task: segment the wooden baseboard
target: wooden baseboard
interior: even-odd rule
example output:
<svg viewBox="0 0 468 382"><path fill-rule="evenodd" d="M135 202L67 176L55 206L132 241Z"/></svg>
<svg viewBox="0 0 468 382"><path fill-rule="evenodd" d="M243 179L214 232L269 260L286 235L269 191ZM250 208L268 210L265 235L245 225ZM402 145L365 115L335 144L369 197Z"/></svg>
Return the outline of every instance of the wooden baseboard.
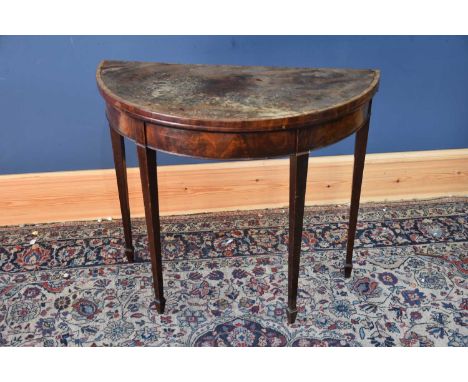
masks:
<svg viewBox="0 0 468 382"><path fill-rule="evenodd" d="M158 169L161 214L166 215L288 206L288 159L270 160L170 166L163 166ZM119 218L120 214L114 169L6 175L0 176L0 225L94 219L101 217ZM361 201L399 200L450 196L468 196L468 149L452 150L367 154ZM318 204L348 203L350 198L353 156L335 156L310 158L306 200L307 205ZM144 214L138 169L132 167L128 172L129 191L132 216L138 217Z"/></svg>

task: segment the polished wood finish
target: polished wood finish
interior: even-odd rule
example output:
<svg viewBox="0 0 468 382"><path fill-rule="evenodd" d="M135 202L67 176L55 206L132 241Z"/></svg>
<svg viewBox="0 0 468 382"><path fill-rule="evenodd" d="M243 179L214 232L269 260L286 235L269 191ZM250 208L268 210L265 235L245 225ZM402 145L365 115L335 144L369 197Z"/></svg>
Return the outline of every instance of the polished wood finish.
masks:
<svg viewBox="0 0 468 382"><path fill-rule="evenodd" d="M154 149L181 155L204 158L229 159L242 159L269 158L288 155L292 152L300 152L318 149L339 141L352 134L364 125L368 116L368 104L365 104L338 119L323 122L322 124L300 129L289 129L242 132L221 132L189 129L179 129L171 126L157 125L149 122L145 122L146 132L146 145ZM136 142L142 137L137 136L140 130L135 127L135 120L128 115L117 109L108 105L107 114L111 126L122 135Z"/></svg>
<svg viewBox="0 0 468 382"><path fill-rule="evenodd" d="M137 145L151 256L157 308L160 313L164 310L164 304L161 261L159 215L155 150L205 158L236 159L266 158L289 155L291 159L290 186L290 227L288 301L288 321L293 324L297 313L296 305L303 216L309 151L335 143L368 125L371 100L378 87L380 72L375 70L289 68L192 65L112 61L104 61L99 65L96 76L98 87L106 103L107 116L111 127L119 134L135 141ZM360 189L359 171L355 171L355 187ZM353 208L352 223L357 212ZM115 169L119 177L123 171ZM117 168L123 161L116 161Z"/></svg>
<svg viewBox="0 0 468 382"><path fill-rule="evenodd" d="M289 213L288 274L288 301L287 314L289 323L294 323L297 315L297 309L296 305L299 275L300 257L302 238L303 220L307 179L308 164L309 152L294 154L290 156L290 174Z"/></svg>
<svg viewBox="0 0 468 382"><path fill-rule="evenodd" d="M134 259L134 249L132 241L131 223L130 216L130 209L128 193L127 168L126 166L125 151L124 138L110 127L110 132L113 152L115 168L119 197L122 221L124 229L125 242L126 246L125 250L128 261L133 263Z"/></svg>
<svg viewBox="0 0 468 382"><path fill-rule="evenodd" d="M153 284L155 292L155 302L158 313L163 313L165 306L165 299L163 295L163 278L162 271L161 248L159 209L156 163L156 152L148 148L141 146L137 146L139 164L142 188L145 210L146 222L148 233L148 244L151 260L153 280Z"/></svg>

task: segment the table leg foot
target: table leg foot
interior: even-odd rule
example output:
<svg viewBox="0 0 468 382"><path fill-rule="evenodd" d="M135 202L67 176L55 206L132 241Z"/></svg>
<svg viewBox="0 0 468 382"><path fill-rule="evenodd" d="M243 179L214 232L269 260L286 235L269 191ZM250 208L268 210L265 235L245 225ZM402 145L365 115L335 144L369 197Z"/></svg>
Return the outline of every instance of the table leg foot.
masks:
<svg viewBox="0 0 468 382"><path fill-rule="evenodd" d="M352 269L352 264L345 264L344 270L344 274L345 278L349 278L351 277Z"/></svg>
<svg viewBox="0 0 468 382"><path fill-rule="evenodd" d="M165 298L161 298L160 300L156 299L155 300L156 309L159 314L163 314L165 310L166 301Z"/></svg>
<svg viewBox="0 0 468 382"><path fill-rule="evenodd" d="M287 308L287 314L288 324L293 324L295 322L297 315L297 309L291 310L289 309L291 308Z"/></svg>
<svg viewBox="0 0 468 382"><path fill-rule="evenodd" d="M135 261L134 252L134 247L128 248L129 247L125 248L125 254L129 263L133 263Z"/></svg>

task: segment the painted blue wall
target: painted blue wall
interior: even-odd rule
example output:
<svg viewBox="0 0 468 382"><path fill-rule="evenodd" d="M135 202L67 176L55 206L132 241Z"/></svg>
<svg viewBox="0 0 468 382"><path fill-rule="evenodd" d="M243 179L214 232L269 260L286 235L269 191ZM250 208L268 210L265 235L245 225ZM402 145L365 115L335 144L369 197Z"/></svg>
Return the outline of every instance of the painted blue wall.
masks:
<svg viewBox="0 0 468 382"><path fill-rule="evenodd" d="M117 37L0 37L0 173L14 173L103 168L111 168L113 164L108 132L103 110L103 104L95 85L95 68L101 59L143 60L186 63L268 65L325 67L378 68L383 72L380 90L374 102L368 152L384 152L468 147L468 37L323 37L316 36L284 37L195 37ZM313 155L352 154L353 140L348 139L336 145L319 151ZM199 161L161 153L160 164L194 163ZM134 147L127 143L129 165L136 166L136 157Z"/></svg>

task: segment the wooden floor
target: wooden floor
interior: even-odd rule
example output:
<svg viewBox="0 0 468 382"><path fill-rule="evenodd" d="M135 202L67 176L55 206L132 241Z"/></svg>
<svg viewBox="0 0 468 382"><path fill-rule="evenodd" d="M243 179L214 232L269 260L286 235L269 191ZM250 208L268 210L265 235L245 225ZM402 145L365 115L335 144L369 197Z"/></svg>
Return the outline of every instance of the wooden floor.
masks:
<svg viewBox="0 0 468 382"><path fill-rule="evenodd" d="M288 206L288 158L275 160L232 162L225 163L163 166L158 169L161 214L165 215L228 210L250 209ZM59 221L84 220L110 217L119 218L120 214L114 169L10 175L0 176L0 225ZM377 154L368 154L364 173L362 201L398 200L447 196L468 196L468 149L412 152ZM307 205L317 204L348 203L350 197L353 157L348 156L310 158L306 200ZM129 190L132 216L144 216L138 169L133 168L129 170Z"/></svg>

